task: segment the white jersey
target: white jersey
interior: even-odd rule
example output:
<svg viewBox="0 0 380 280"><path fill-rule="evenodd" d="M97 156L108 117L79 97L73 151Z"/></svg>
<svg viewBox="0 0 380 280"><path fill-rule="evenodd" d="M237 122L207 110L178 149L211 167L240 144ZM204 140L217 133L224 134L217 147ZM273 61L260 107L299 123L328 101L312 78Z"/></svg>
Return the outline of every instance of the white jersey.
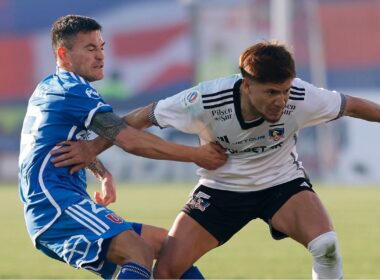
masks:
<svg viewBox="0 0 380 280"><path fill-rule="evenodd" d="M241 192L262 190L301 177L307 177L296 151L296 145L298 133L301 128L326 122L340 117L343 113L345 105L345 96L339 93L319 88L297 78L293 80L288 101L280 120L274 124L260 118L250 122L245 122L242 116L239 90L242 80L240 73L232 76L205 82L158 102L154 110L154 122L161 127L172 127L184 132L198 135L202 144L217 142L226 149L229 156L225 165L213 171L202 169L197 170L200 177L199 183L211 188Z"/></svg>

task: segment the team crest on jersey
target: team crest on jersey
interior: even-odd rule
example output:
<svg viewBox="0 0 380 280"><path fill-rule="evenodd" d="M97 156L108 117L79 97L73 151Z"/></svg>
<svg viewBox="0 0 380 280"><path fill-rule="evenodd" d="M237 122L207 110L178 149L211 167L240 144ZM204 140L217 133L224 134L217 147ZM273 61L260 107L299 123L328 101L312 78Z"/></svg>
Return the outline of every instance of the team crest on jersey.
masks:
<svg viewBox="0 0 380 280"><path fill-rule="evenodd" d="M284 138L284 128L282 127L275 127L277 128L273 128L269 129L269 137L271 140L278 141L283 138Z"/></svg>
<svg viewBox="0 0 380 280"><path fill-rule="evenodd" d="M100 98L100 96L98 92L92 88L87 88L85 92L87 96L91 98L98 99Z"/></svg>
<svg viewBox="0 0 380 280"><path fill-rule="evenodd" d="M204 200L210 198L210 196L202 192L198 192L197 194L193 195L189 202L190 207L193 209L197 209L203 212L206 210L206 209L210 204L211 203Z"/></svg>
<svg viewBox="0 0 380 280"><path fill-rule="evenodd" d="M119 223L117 224L123 223L123 219L121 217L114 213L109 213L111 214L107 214L106 217L107 218L113 222L114 223Z"/></svg>

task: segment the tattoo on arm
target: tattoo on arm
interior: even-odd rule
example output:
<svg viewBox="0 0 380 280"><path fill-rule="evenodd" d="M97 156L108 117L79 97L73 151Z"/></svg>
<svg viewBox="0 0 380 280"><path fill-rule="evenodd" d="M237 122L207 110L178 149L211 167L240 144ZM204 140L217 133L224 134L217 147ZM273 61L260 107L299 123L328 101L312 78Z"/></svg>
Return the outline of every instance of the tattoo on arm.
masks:
<svg viewBox="0 0 380 280"><path fill-rule="evenodd" d="M97 113L93 118L89 127L89 128L97 134L113 142L116 138L120 131L127 126L123 120L122 118L112 112L107 112L105 113Z"/></svg>
<svg viewBox="0 0 380 280"><path fill-rule="evenodd" d="M108 172L104 165L103 166L102 162L97 158L87 166L87 169L91 171L91 172L98 180L102 180L107 172Z"/></svg>

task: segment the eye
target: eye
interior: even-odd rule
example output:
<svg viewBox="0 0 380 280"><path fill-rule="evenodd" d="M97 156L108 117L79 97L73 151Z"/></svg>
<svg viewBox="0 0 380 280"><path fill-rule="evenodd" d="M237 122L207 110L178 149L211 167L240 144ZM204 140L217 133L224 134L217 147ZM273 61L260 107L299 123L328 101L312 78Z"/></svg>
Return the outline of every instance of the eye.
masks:
<svg viewBox="0 0 380 280"><path fill-rule="evenodd" d="M273 96L278 94L279 92L275 90L269 90L268 89L267 94Z"/></svg>

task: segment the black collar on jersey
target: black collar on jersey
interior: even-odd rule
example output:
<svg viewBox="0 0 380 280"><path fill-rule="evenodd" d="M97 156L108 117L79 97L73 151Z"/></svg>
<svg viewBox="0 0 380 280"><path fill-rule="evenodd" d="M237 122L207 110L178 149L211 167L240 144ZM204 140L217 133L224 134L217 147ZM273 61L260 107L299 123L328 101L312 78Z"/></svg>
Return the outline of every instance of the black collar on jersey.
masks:
<svg viewBox="0 0 380 280"><path fill-rule="evenodd" d="M259 126L260 125L264 122L264 118L260 118L254 121L250 122L245 122L243 116L242 117L241 104L240 87L242 83L242 79L241 79L237 81L236 82L233 89L234 101L235 110L237 118L242 129L244 129L244 130Z"/></svg>

